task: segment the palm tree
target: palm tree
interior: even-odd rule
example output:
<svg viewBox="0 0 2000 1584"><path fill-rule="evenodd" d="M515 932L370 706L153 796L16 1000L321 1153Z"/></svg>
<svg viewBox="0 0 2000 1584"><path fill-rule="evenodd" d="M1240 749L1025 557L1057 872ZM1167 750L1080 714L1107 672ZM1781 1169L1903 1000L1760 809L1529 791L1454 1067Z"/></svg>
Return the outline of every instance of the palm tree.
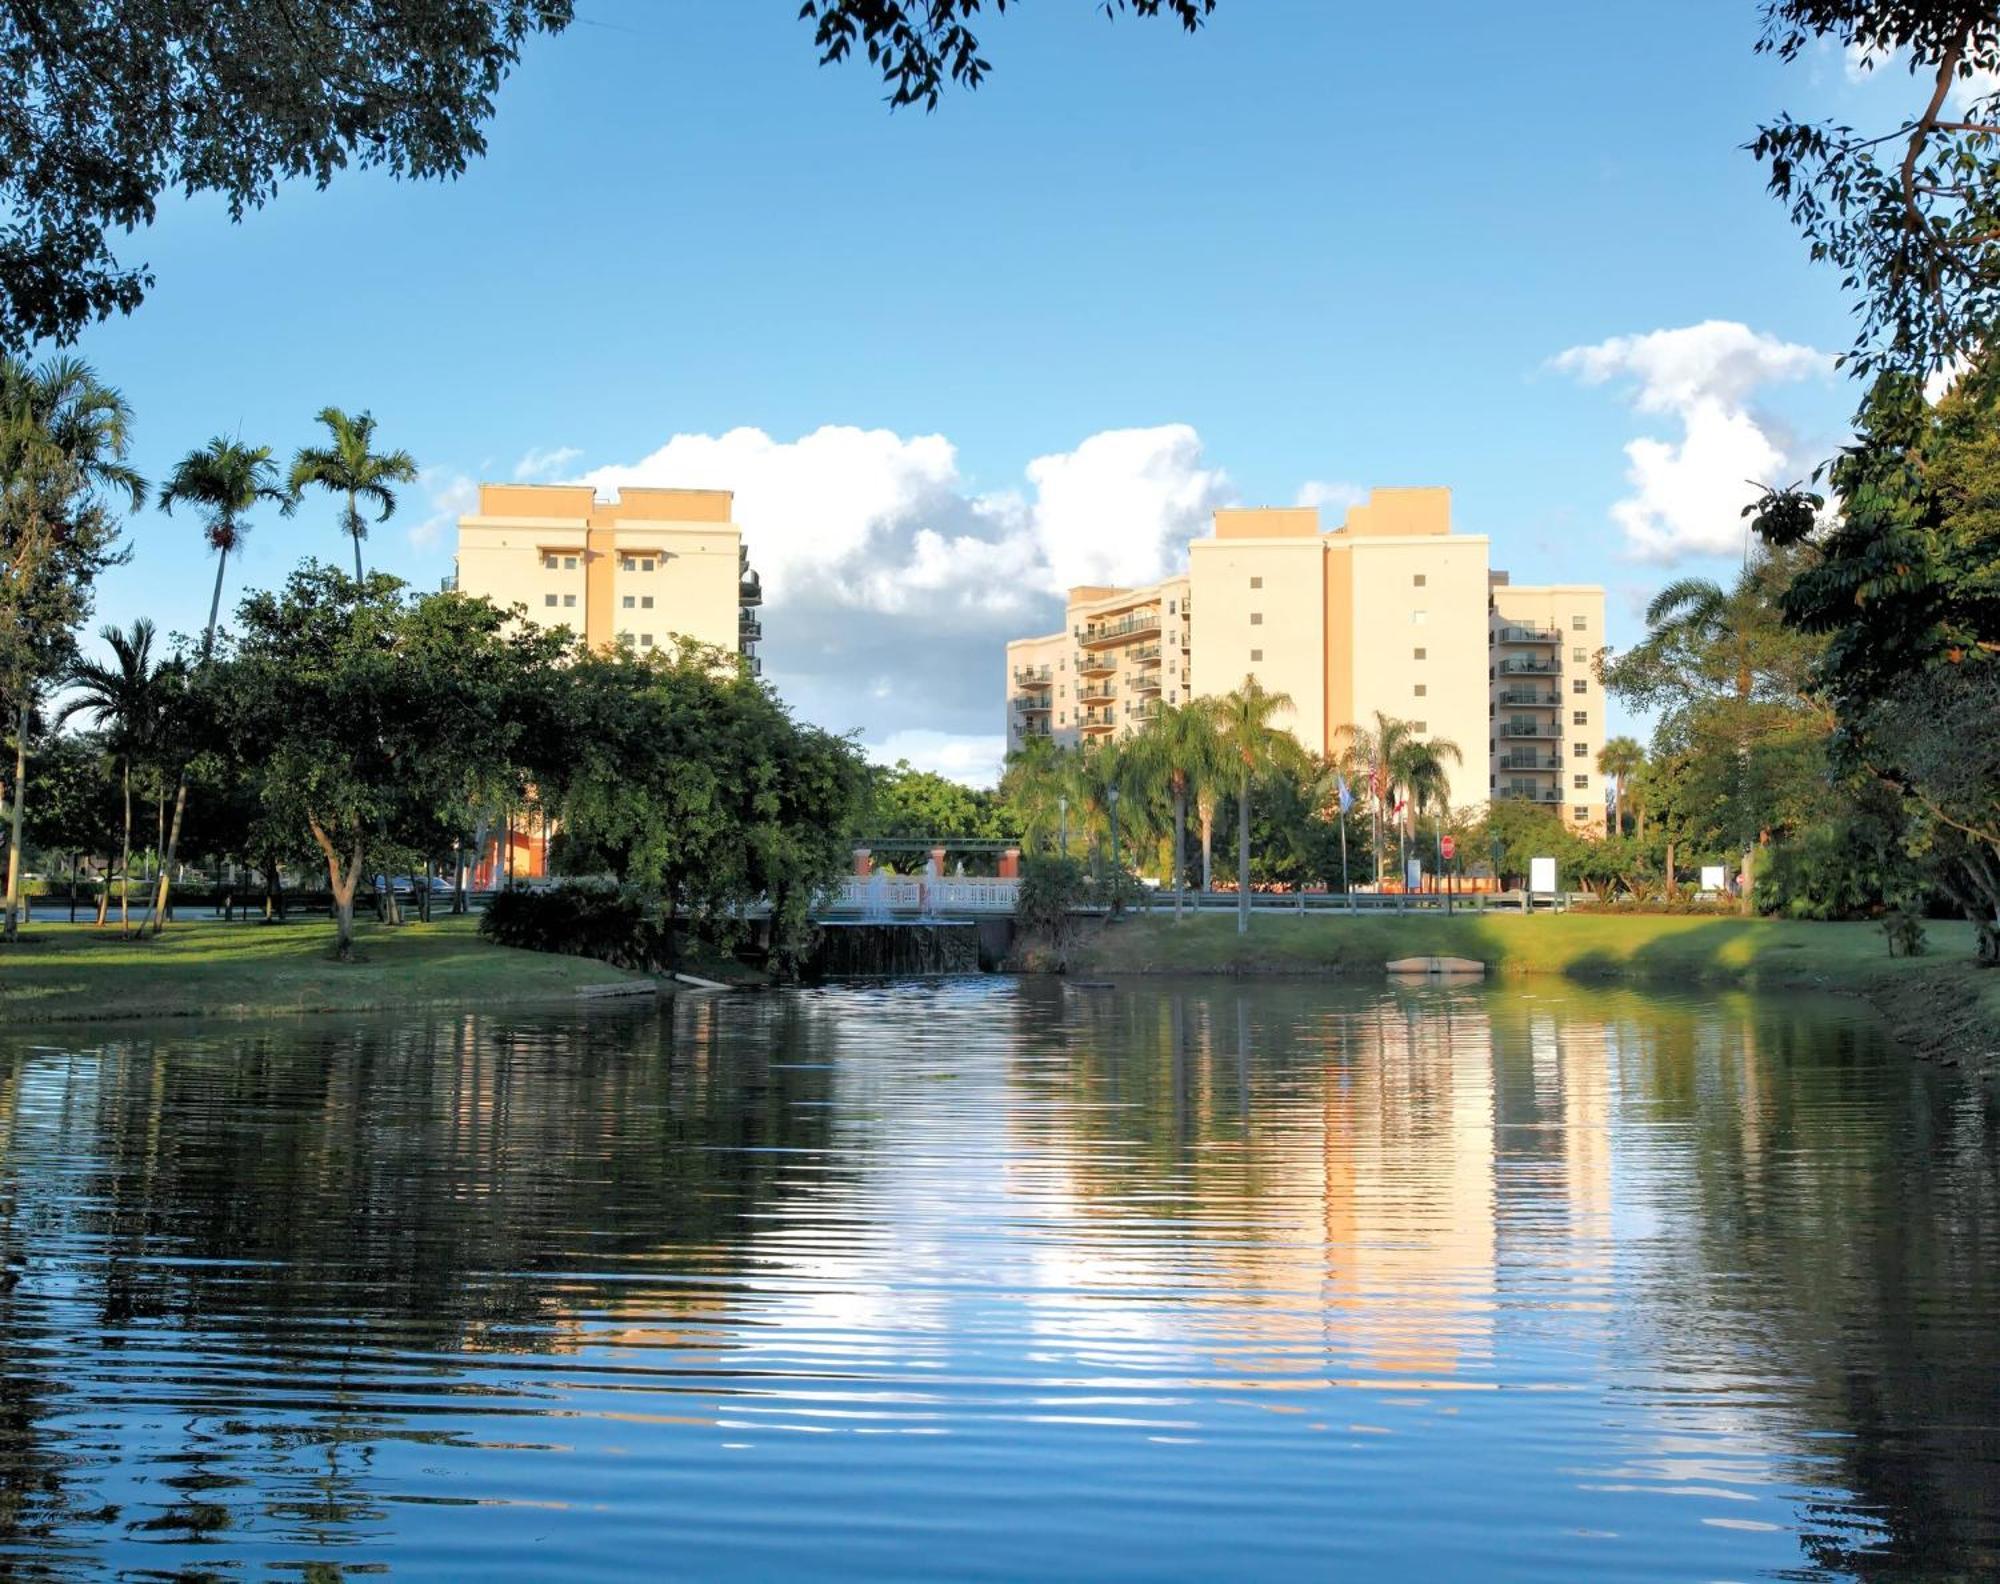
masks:
<svg viewBox="0 0 2000 1584"><path fill-rule="evenodd" d="M1167 790L1173 809L1171 880L1174 892L1174 915L1177 922L1183 917L1183 863L1189 795L1221 784L1229 769L1217 731L1216 713L1212 707L1191 700L1188 704L1165 707L1133 741L1132 751L1143 779Z"/></svg>
<svg viewBox="0 0 2000 1584"><path fill-rule="evenodd" d="M169 515L175 505L189 505L203 516L207 543L218 554L217 573L199 660L205 665L212 655L229 552L240 547L250 527L243 517L261 503L276 504L285 516L295 508L292 496L278 485L270 447L247 447L241 441L219 436L180 460L160 493L158 504ZM157 936L164 926L174 862L186 805L187 783L184 765L178 775L173 818L154 900L152 930Z"/></svg>
<svg viewBox="0 0 2000 1584"><path fill-rule="evenodd" d="M376 508L375 523L386 522L394 513L398 500L390 485L413 482L419 474L415 458L404 449L380 454L371 448L377 423L367 411L351 417L338 407L327 406L316 417L330 433L331 445L301 447L295 455L289 478L289 492L294 504L309 485L346 497L342 528L354 541L356 582L363 581L361 546L369 531L359 504L364 500Z"/></svg>
<svg viewBox="0 0 2000 1584"><path fill-rule="evenodd" d="M1753 596L1746 577L1734 598L1712 579L1680 578L1661 589L1645 611L1649 632L1644 644L1664 652L1697 655L1704 651L1721 652L1733 663L1735 697L1743 717L1738 762L1747 781L1750 751L1747 714L1754 683L1748 613L1743 607L1744 600ZM1743 885L1738 909L1751 912L1752 898L1749 883L1755 848L1750 830L1744 829Z"/></svg>
<svg viewBox="0 0 2000 1584"><path fill-rule="evenodd" d="M1440 873L1442 869L1442 822L1449 809L1450 776L1446 764L1463 764L1463 755L1457 744L1450 739L1439 737L1424 739L1410 737L1401 745L1394 768L1397 782L1403 787L1419 826L1425 809L1431 809L1435 816Z"/></svg>
<svg viewBox="0 0 2000 1584"><path fill-rule="evenodd" d="M15 762L4 911L6 938L17 936L27 771L34 707L52 625L66 635L67 625L49 623L33 610L65 548L78 546L78 531L105 494L125 495L136 512L147 495L147 483L127 464L131 410L117 390L99 382L89 365L73 357L56 358L34 368L14 356L0 356L0 631L13 705Z"/></svg>
<svg viewBox="0 0 2000 1584"><path fill-rule="evenodd" d="M1369 785L1373 818L1374 876L1379 886L1383 862L1380 809L1391 797L1399 781L1398 767L1415 733L1411 723L1389 715L1378 709L1373 712L1373 726L1345 725L1337 731L1335 738L1343 743L1341 758L1355 781Z"/></svg>
<svg viewBox="0 0 2000 1584"><path fill-rule="evenodd" d="M163 668L152 661L155 627L149 619L139 618L127 632L108 625L99 634L113 652L111 664L85 660L73 668L69 678L73 693L56 716L58 725L77 715L89 715L119 766L123 798L123 836L119 870L121 931L130 934L129 902L132 816L132 777L135 766L156 744L164 705Z"/></svg>
<svg viewBox="0 0 2000 1584"><path fill-rule="evenodd" d="M1624 835L1624 809L1628 779L1638 771L1644 762L1644 750L1636 740L1628 736L1618 736L1607 741L1597 756L1597 767L1600 773L1610 779L1614 798L1613 834Z"/></svg>
<svg viewBox="0 0 2000 1584"><path fill-rule="evenodd" d="M1239 821L1238 934L1248 933L1250 906L1250 798L1253 784L1276 770L1296 763L1302 756L1295 739L1284 728L1271 724L1273 716L1293 707L1290 695L1265 690L1254 675L1247 675L1241 685L1229 694L1206 704L1214 713L1218 739L1228 762L1236 776Z"/></svg>
<svg viewBox="0 0 2000 1584"><path fill-rule="evenodd" d="M1046 736L1030 737L1008 755L998 790L1001 798L1013 812L1020 825L1024 843L1032 848L1052 846L1063 821L1062 800L1068 792L1069 754Z"/></svg>

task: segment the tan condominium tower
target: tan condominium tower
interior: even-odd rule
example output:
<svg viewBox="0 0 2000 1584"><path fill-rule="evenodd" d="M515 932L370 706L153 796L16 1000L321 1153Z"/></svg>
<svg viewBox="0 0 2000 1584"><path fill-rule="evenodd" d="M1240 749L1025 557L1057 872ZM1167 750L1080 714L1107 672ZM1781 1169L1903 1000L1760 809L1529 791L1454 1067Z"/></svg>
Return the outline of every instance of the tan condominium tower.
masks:
<svg viewBox="0 0 2000 1584"><path fill-rule="evenodd" d="M548 628L567 627L595 649L622 643L643 654L684 639L743 654L756 671L761 581L750 568L728 491L627 487L609 501L599 500L590 485L482 484L478 512L459 518L456 586L463 592L524 609L528 620Z"/></svg>
<svg viewBox="0 0 2000 1584"><path fill-rule="evenodd" d="M1605 701L1597 664L1605 649L1605 599L1602 587L1581 585L1513 586L1504 572L1491 573L1489 621L1493 796L1526 799L1559 811L1569 825L1596 834L1605 830L1605 784L1596 761L1606 739Z"/></svg>
<svg viewBox="0 0 2000 1584"><path fill-rule="evenodd" d="M1452 804L1469 806L1516 785L1491 768L1499 744L1500 666L1516 649L1498 647L1507 625L1491 614L1506 590L1491 583L1487 538L1452 532L1448 489L1376 489L1335 528L1324 531L1315 508L1228 509L1215 512L1213 535L1192 542L1187 574L1143 587L1082 586L1068 591L1067 631L1010 642L1005 660L1009 749L1042 735L1066 745L1116 738L1140 729L1165 706L1231 691L1249 676L1293 701L1279 719L1310 753L1339 749L1350 726L1372 727L1376 713L1411 722L1420 735L1454 741L1463 758L1450 772ZM1574 597L1559 614L1588 617L1573 649L1602 642L1602 591L1512 590L1512 594ZM1536 738L1543 759L1569 756L1568 738ZM1554 784L1547 774L1523 775L1519 784L1545 790ZM1579 695L1575 710L1601 717L1601 701ZM1535 717L1564 729L1573 711ZM1581 791L1563 806L1567 815L1587 800ZM1546 644L1520 653L1546 662Z"/></svg>

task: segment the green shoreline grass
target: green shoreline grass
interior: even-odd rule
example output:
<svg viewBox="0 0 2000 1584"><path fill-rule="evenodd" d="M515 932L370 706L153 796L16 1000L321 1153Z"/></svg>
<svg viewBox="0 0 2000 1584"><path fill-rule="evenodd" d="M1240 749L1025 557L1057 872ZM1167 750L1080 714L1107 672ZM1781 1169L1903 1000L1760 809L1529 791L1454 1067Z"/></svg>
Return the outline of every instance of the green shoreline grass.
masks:
<svg viewBox="0 0 2000 1584"><path fill-rule="evenodd" d="M1518 915L1253 916L1248 935L1236 935L1234 914L1207 913L1175 923L1165 911L1132 917L1087 936L1070 954L1070 974L1289 975L1382 977L1386 961L1413 956L1454 956L1480 960L1494 976L1558 975L1581 981L1827 991L1859 995L1878 1007L1902 1038L1927 1054L2000 1060L2000 970L1980 970L1973 961L1974 935L1969 923L1933 922L1927 926L1929 952L1918 958L1888 958L1882 931L1870 925L1735 918L1589 913Z"/></svg>
<svg viewBox="0 0 2000 1584"><path fill-rule="evenodd" d="M592 960L511 950L478 937L475 918L461 917L391 928L358 921L355 962L341 964L332 958L333 928L322 918L280 924L189 922L170 925L159 940L123 940L115 927L29 924L18 944L0 947L0 1027L70 1021L361 1012L460 1005L489 1006L572 996L585 987L633 982L637 976Z"/></svg>

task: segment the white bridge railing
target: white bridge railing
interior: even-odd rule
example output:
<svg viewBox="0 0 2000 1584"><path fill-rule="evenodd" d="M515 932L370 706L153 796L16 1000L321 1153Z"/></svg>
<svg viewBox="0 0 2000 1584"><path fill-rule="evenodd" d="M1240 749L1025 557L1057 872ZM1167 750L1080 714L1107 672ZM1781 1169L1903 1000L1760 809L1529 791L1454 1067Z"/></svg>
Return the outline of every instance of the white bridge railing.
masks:
<svg viewBox="0 0 2000 1584"><path fill-rule="evenodd" d="M933 878L877 875L866 878L850 877L844 880L829 899L826 911L845 917L871 918L977 914L1010 915L1014 912L1020 882L1015 879L956 877Z"/></svg>

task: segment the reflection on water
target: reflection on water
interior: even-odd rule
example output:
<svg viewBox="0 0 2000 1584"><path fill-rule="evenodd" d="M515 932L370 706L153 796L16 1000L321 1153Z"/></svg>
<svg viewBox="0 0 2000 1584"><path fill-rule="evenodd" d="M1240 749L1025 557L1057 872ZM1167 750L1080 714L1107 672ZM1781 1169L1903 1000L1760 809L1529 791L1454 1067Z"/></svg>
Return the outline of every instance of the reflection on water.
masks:
<svg viewBox="0 0 2000 1584"><path fill-rule="evenodd" d="M1979 1578L2000 1568L2000 1122L1969 1085L1896 1056L1866 1024L1785 1001L1709 1003L1567 990L1069 989L1050 983L980 980L710 1000L586 1018L454 1017L0 1040L0 1575L11 1577L838 1577Z"/></svg>

